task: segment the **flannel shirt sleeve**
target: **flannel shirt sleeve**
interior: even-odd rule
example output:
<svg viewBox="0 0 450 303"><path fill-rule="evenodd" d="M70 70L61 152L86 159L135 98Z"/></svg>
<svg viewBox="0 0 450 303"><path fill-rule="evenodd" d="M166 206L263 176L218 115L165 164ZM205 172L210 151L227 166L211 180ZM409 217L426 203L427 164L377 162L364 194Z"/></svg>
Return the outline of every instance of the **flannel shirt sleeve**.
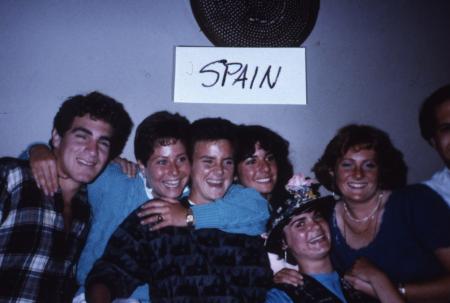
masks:
<svg viewBox="0 0 450 303"><path fill-rule="evenodd" d="M91 287L95 284L103 284L109 288L112 298L128 298L138 286L144 284L148 269L148 264L150 256L148 251L143 247L144 237L149 227L141 226L135 210L121 224L112 235L101 258L96 261L86 280L86 289L88 294Z"/></svg>
<svg viewBox="0 0 450 303"><path fill-rule="evenodd" d="M16 207L16 205L12 205L13 203L12 198L11 200L12 191L14 191L23 180L21 170L10 163L12 158L0 158L0 224L7 216L12 207Z"/></svg>

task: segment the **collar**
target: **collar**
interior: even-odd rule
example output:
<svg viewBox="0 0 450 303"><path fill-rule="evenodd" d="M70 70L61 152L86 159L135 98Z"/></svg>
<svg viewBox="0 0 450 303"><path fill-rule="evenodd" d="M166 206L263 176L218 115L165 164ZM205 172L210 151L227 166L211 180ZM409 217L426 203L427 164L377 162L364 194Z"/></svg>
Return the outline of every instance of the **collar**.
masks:
<svg viewBox="0 0 450 303"><path fill-rule="evenodd" d="M142 172L139 172L138 175L143 183L144 187L144 189L149 200L153 199L154 197L153 193L152 188L148 187L147 185L147 181Z"/></svg>

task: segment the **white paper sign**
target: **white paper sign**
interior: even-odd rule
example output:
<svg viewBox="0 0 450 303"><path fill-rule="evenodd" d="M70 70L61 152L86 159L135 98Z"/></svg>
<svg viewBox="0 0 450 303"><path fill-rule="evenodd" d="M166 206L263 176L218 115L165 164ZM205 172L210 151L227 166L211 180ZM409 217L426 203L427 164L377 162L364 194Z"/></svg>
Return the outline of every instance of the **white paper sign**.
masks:
<svg viewBox="0 0 450 303"><path fill-rule="evenodd" d="M305 49L301 48L233 48L211 47L176 47L176 54L174 94L174 102L185 103L218 103L241 104L306 104L306 82Z"/></svg>

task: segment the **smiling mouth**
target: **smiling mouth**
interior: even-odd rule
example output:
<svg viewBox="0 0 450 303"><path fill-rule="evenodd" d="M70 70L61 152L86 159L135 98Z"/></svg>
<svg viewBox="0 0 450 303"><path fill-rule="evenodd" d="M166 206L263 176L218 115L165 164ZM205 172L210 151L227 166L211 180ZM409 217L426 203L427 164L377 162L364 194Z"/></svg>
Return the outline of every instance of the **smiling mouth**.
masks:
<svg viewBox="0 0 450 303"><path fill-rule="evenodd" d="M97 161L91 161L79 158L77 158L77 162L80 164L84 166L93 167L97 164Z"/></svg>
<svg viewBox="0 0 450 303"><path fill-rule="evenodd" d="M211 186L216 187L222 186L224 182L224 180L223 179L217 180L213 179L209 179L205 182Z"/></svg>
<svg viewBox="0 0 450 303"><path fill-rule="evenodd" d="M181 182L178 178L177 180L171 180L163 181L163 183L166 187L173 188L178 188L180 186Z"/></svg>
<svg viewBox="0 0 450 303"><path fill-rule="evenodd" d="M265 178L256 179L255 182L258 183L264 184L268 183L272 183L272 179L269 177Z"/></svg>
<svg viewBox="0 0 450 303"><path fill-rule="evenodd" d="M326 239L325 234L321 234L317 236L316 236L309 240L309 243L314 244L325 240Z"/></svg>
<svg viewBox="0 0 450 303"><path fill-rule="evenodd" d="M366 182L362 183L349 182L348 185L350 188L359 189L363 188L368 185L367 184Z"/></svg>

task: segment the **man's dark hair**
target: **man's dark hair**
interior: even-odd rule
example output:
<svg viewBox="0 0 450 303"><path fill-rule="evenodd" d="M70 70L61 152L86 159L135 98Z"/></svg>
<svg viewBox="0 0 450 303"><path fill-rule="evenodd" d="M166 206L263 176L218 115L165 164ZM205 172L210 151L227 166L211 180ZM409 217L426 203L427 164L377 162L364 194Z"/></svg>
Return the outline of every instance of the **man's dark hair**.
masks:
<svg viewBox="0 0 450 303"><path fill-rule="evenodd" d="M379 168L378 185L380 189L385 189L392 190L405 186L407 179L407 167L403 159L403 155L398 149L394 147L387 133L377 128L371 126L365 125L350 124L340 129L333 139L329 142L322 156L315 164L312 169L317 179L324 187L333 192L341 194L335 183L335 176L336 166L339 160L351 149L356 148L356 150L367 149L375 151L377 164Z"/></svg>
<svg viewBox="0 0 450 303"><path fill-rule="evenodd" d="M162 146L174 144L178 139L187 149L189 140L189 132L190 122L184 117L177 113L174 114L166 111L160 111L152 114L144 119L137 128L134 143L134 151L136 159L146 166L148 160L153 153L155 148L158 146Z"/></svg>
<svg viewBox="0 0 450 303"><path fill-rule="evenodd" d="M450 83L440 88L434 92L427 98L426 98L421 107L419 114L419 123L422 137L431 145L431 140L436 131L436 108L446 101L450 101Z"/></svg>
<svg viewBox="0 0 450 303"><path fill-rule="evenodd" d="M270 202L273 209L276 209L277 203L285 200L287 196L285 186L293 174L293 166L289 159L289 142L282 137L277 133L265 127L258 125L240 125L237 130L238 134L236 156L236 162L239 163L252 156L255 151L255 145L258 143L262 149L273 154L278 170L277 181L273 190L270 196Z"/></svg>
<svg viewBox="0 0 450 303"><path fill-rule="evenodd" d="M195 143L199 141L207 141L224 140L228 140L233 148L233 154L235 154L236 146L236 125L228 120L222 118L216 117L218 118L205 118L199 119L195 121L191 124L190 133L191 136L188 151L189 157L192 162L192 156L194 151Z"/></svg>
<svg viewBox="0 0 450 303"><path fill-rule="evenodd" d="M110 97L101 93L95 91L85 95L78 95L70 97L62 104L54 118L53 127L61 138L71 128L75 117L82 117L88 113L92 119L101 120L111 125L113 132L111 139L111 146L109 156L109 160L117 157L122 151L130 134L133 124L129 115L121 103Z"/></svg>

